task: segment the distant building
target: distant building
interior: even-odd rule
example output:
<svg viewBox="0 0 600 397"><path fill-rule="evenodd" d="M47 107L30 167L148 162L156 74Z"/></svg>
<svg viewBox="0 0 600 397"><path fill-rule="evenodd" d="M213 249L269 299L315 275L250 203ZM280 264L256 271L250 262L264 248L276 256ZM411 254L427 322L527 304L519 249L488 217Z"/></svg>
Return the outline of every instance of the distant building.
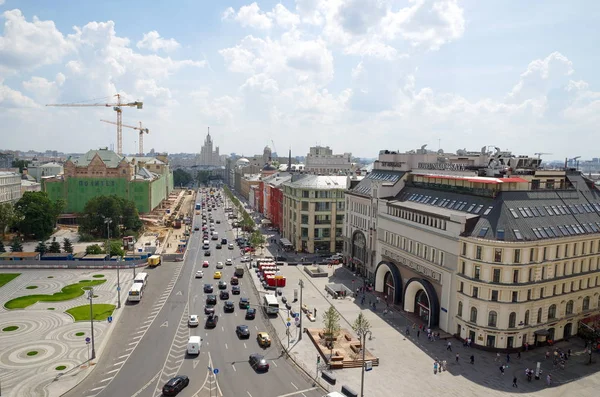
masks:
<svg viewBox="0 0 600 397"><path fill-rule="evenodd" d="M35 166L31 165L27 167L28 173L30 175L38 182L41 182L42 178L50 176L55 176L59 175L63 173L63 165L59 163L53 162L49 162L44 164Z"/></svg>
<svg viewBox="0 0 600 397"><path fill-rule="evenodd" d="M0 171L0 204L5 203L14 203L20 199L22 195L21 192L21 176L18 172L12 171Z"/></svg>
<svg viewBox="0 0 600 397"><path fill-rule="evenodd" d="M221 157L219 153L219 148L218 146L213 149L213 141L209 131L208 133L203 146L202 146L197 165L204 166L222 166Z"/></svg>
<svg viewBox="0 0 600 397"><path fill-rule="evenodd" d="M41 191L41 183L36 182L25 179L21 179L21 190L22 194L28 191L32 192Z"/></svg>
<svg viewBox="0 0 600 397"><path fill-rule="evenodd" d="M310 150L306 158L305 169L308 173L326 175L342 174L346 175L352 172L351 153L334 154L330 147L315 146L310 148Z"/></svg>
<svg viewBox="0 0 600 397"><path fill-rule="evenodd" d="M52 200L62 199L66 201L66 213L78 213L82 212L87 202L92 198L103 195L116 195L133 201L140 213L147 213L152 211L166 198L173 189L173 176L169 166L167 156L162 154L155 157L125 157L105 148L97 150L91 150L77 159L68 159L64 165L64 175L43 179L43 190L47 192Z"/></svg>
<svg viewBox="0 0 600 397"><path fill-rule="evenodd" d="M9 152L3 152L5 153L0 153L0 169L12 168L13 161L15 160L14 154Z"/></svg>

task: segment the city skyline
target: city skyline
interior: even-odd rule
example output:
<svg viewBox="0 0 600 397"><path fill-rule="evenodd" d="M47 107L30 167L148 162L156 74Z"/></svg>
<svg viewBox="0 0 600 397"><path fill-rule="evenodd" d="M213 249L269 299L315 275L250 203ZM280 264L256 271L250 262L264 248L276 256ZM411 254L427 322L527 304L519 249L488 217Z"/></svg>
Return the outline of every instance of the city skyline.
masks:
<svg viewBox="0 0 600 397"><path fill-rule="evenodd" d="M407 151L428 143L428 149L454 152L458 149L474 150L492 144L517 154L553 153L543 156L549 160L598 157L591 145L577 145L594 138L600 99L593 38L596 34L590 22L599 7L594 1L546 2L543 8L518 2L481 4L470 1L286 1L234 2L198 5L188 1L176 10L163 3L143 8L140 2L72 5L61 1L50 7L40 0L23 3L0 1L2 31L0 42L0 121L11 134L3 138L4 149L79 152L115 144L115 127L98 122L102 118L115 118L109 108L45 108L47 103L105 103L118 91L129 101L144 100L144 110L123 109L123 122L135 125L141 120L150 130L144 145L161 152L179 153L201 147L207 126L224 153L255 154L274 141L274 151L304 154L316 143L360 157L373 157L382 149ZM136 153L137 133L124 129L123 147L126 153Z"/></svg>

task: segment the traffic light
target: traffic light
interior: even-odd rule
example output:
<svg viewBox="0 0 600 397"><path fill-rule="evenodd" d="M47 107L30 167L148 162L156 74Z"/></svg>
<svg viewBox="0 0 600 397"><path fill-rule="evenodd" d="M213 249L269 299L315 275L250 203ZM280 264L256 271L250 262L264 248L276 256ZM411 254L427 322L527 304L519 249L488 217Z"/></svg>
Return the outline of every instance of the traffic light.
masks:
<svg viewBox="0 0 600 397"><path fill-rule="evenodd" d="M320 362L320 356L317 356L317 364L321 363Z"/></svg>

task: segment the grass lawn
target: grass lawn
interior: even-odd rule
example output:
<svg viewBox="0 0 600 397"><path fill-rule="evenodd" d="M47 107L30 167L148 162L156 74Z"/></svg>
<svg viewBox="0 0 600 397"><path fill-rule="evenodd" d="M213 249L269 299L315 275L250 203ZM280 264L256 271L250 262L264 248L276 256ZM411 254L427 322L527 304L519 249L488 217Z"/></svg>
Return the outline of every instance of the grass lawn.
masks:
<svg viewBox="0 0 600 397"><path fill-rule="evenodd" d="M20 275L20 273L4 273L0 274L0 287L4 286L6 284L14 279Z"/></svg>
<svg viewBox="0 0 600 397"><path fill-rule="evenodd" d="M105 280L83 280L78 283L65 286L61 291L50 295L29 295L16 298L5 303L5 307L8 309L20 309L25 308L38 302L53 302L69 300L76 298L84 294L83 288L99 285L107 281Z"/></svg>
<svg viewBox="0 0 600 397"><path fill-rule="evenodd" d="M93 304L93 312L94 320L106 320L110 316L111 316L116 306L109 304ZM89 305L83 305L77 307L71 308L65 312L69 314L77 321L90 321L90 309Z"/></svg>

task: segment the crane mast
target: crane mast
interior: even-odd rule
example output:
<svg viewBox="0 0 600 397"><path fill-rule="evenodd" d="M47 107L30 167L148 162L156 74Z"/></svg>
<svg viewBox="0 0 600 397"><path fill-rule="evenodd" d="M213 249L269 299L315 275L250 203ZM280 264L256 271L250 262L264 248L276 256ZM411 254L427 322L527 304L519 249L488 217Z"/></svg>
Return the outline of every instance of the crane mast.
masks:
<svg viewBox="0 0 600 397"><path fill-rule="evenodd" d="M138 155L143 156L145 152L144 153L143 144L143 135L144 133L148 134L149 133L149 129L147 128L143 128L141 120L139 123L139 127L128 125L123 125L122 123L122 127L125 127L140 131L139 132L139 151ZM101 119L100 121L111 124L116 125L117 123L107 120Z"/></svg>

